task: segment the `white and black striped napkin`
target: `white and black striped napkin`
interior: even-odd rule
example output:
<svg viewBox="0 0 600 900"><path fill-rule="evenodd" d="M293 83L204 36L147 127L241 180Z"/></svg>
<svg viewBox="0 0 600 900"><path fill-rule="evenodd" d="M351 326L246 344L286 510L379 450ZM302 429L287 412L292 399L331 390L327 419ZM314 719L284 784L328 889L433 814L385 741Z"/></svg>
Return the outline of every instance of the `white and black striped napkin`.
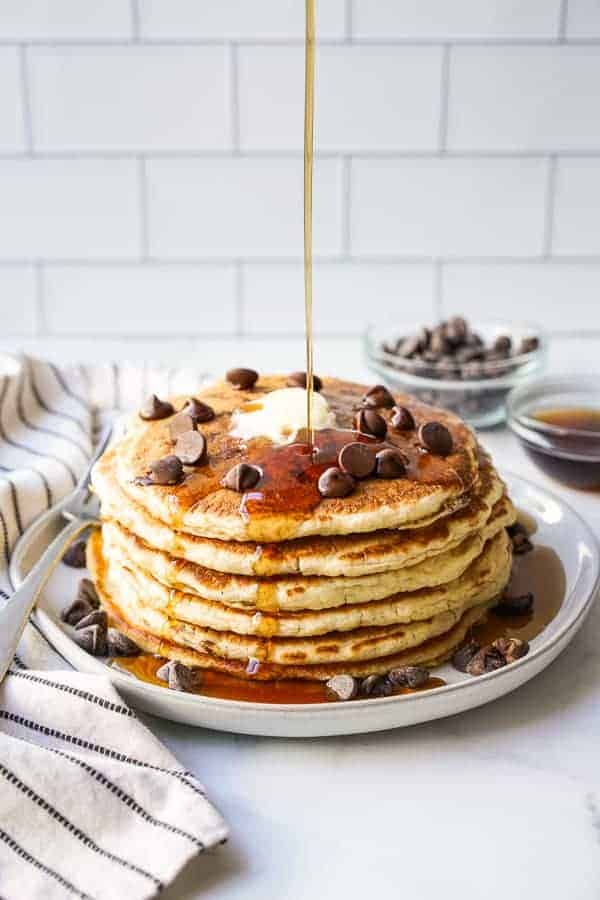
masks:
<svg viewBox="0 0 600 900"><path fill-rule="evenodd" d="M206 798L203 787L192 773L185 771L127 707L106 678L73 672L32 625L28 625L12 667L0 687L0 896L6 900L81 898L104 900L152 898L198 853L223 841L228 836L225 822ZM86 467L101 418L137 406L150 390L163 394L193 391L204 378L196 373L132 365L64 368L25 357L17 361L15 373L0 375L0 527L3 547L0 565L0 597L10 596L8 566L13 545L34 518L71 490Z"/></svg>

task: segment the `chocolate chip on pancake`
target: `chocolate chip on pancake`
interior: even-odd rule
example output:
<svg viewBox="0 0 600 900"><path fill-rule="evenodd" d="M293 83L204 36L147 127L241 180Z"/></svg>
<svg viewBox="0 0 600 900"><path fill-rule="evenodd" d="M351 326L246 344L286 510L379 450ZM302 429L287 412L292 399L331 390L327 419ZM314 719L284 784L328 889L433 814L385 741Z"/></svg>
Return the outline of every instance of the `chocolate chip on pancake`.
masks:
<svg viewBox="0 0 600 900"><path fill-rule="evenodd" d="M387 429L386 420L373 409L362 409L354 416L354 427L358 432L380 438L386 437Z"/></svg>
<svg viewBox="0 0 600 900"><path fill-rule="evenodd" d="M516 596L505 595L499 604L495 607L494 612L499 616L527 615L532 612L534 601L534 597L533 593L529 592L522 595Z"/></svg>
<svg viewBox="0 0 600 900"><path fill-rule="evenodd" d="M433 454L441 456L446 456L452 452L453 446L453 441L451 433L442 423L435 421L431 421L423 424L419 427L418 436L421 445Z"/></svg>
<svg viewBox="0 0 600 900"><path fill-rule="evenodd" d="M184 474L181 460L175 455L169 455L151 463L149 467L149 473L148 477L151 484L160 485L174 485L178 484L183 480Z"/></svg>
<svg viewBox="0 0 600 900"><path fill-rule="evenodd" d="M262 472L259 467L246 463L240 463L231 469L224 477L221 482L222 486L240 493L242 493L253 488L258 482L262 476Z"/></svg>
<svg viewBox="0 0 600 900"><path fill-rule="evenodd" d="M390 408L394 406L395 402L394 398L388 389L383 385L376 385L369 389L362 399L362 402L365 406L375 408L379 407Z"/></svg>
<svg viewBox="0 0 600 900"><path fill-rule="evenodd" d="M186 433L195 431L196 427L196 421L192 416L184 412L179 412L172 420L169 424L169 433L172 441L176 442L180 436Z"/></svg>
<svg viewBox="0 0 600 900"><path fill-rule="evenodd" d="M428 681L430 674L428 669L421 667L408 665L393 669L389 672L387 677L394 686L401 687L406 687L413 689L420 687Z"/></svg>
<svg viewBox="0 0 600 900"><path fill-rule="evenodd" d="M194 397L191 397L184 408L182 409L181 413L191 417L194 420L195 424L200 424L205 423L214 419L215 415L214 409L210 406Z"/></svg>
<svg viewBox="0 0 600 900"><path fill-rule="evenodd" d="M66 565L73 568L84 568L86 564L86 540L79 540L72 543L62 557L62 562Z"/></svg>
<svg viewBox="0 0 600 900"><path fill-rule="evenodd" d="M154 393L146 402L139 412L141 419L150 421L162 419L172 415L174 412L174 408L170 402L160 400Z"/></svg>
<svg viewBox="0 0 600 900"><path fill-rule="evenodd" d="M89 654L95 656L107 656L107 632L105 628L98 624L86 627L74 634L73 638L76 643Z"/></svg>
<svg viewBox="0 0 600 900"><path fill-rule="evenodd" d="M340 700L346 701L354 698L358 691L358 687L357 680L350 675L342 674L333 677L327 681L326 685L329 691L335 695Z"/></svg>
<svg viewBox="0 0 600 900"><path fill-rule="evenodd" d="M415 429L416 425L413 415L407 407L401 406L395 406L391 420L391 424L394 429L401 431L409 431Z"/></svg>
<svg viewBox="0 0 600 900"><path fill-rule="evenodd" d="M366 478L374 472L376 464L376 459L374 450L370 445L359 442L350 442L343 447L338 456L338 461L340 469L347 474L359 479Z"/></svg>
<svg viewBox="0 0 600 900"><path fill-rule="evenodd" d="M248 390L252 388L258 379L258 373L254 370L246 368L235 368L230 370L226 374L226 379L234 388L242 390Z"/></svg>
<svg viewBox="0 0 600 900"><path fill-rule="evenodd" d="M375 458L376 472L377 477L390 479L395 478L403 478L406 474L406 466L407 462L406 458L402 452L393 448L385 448L377 453Z"/></svg>
<svg viewBox="0 0 600 900"><path fill-rule="evenodd" d="M323 472L318 481L318 489L321 496L327 499L347 497L354 490L355 484L354 478L349 474L336 467L330 467Z"/></svg>
<svg viewBox="0 0 600 900"><path fill-rule="evenodd" d="M207 459L207 443L203 434L197 431L189 431L180 435L174 448L175 454L184 465L197 466L206 463Z"/></svg>
<svg viewBox="0 0 600 900"><path fill-rule="evenodd" d="M294 372L289 375L287 381L288 385L294 387L307 388L307 373L299 371L298 372ZM318 392L320 392L322 388L322 381L320 377L314 374L313 375L313 389Z"/></svg>
<svg viewBox="0 0 600 900"><path fill-rule="evenodd" d="M108 624L108 618L107 613L103 610L95 610L84 617L75 624L75 629L80 630L89 626L95 625L99 625L104 628L107 628Z"/></svg>
<svg viewBox="0 0 600 900"><path fill-rule="evenodd" d="M107 641L108 655L115 657L123 656L128 657L132 657L140 655L141 651L137 644L126 635L115 628L109 628L107 632Z"/></svg>
<svg viewBox="0 0 600 900"><path fill-rule="evenodd" d="M199 673L195 670L188 667L177 661L171 660L166 663L156 671L156 677L161 680L168 682L169 689L184 692L191 692L199 684L200 678Z"/></svg>

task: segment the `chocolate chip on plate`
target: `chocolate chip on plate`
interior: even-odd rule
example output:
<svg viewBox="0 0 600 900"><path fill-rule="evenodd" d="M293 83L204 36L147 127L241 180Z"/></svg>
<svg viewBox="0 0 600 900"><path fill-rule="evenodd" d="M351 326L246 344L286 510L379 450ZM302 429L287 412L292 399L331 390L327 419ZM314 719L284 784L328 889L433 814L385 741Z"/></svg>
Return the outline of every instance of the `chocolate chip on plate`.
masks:
<svg viewBox="0 0 600 900"><path fill-rule="evenodd" d="M169 424L169 432L172 441L176 442L180 436L188 432L196 430L196 421L192 416L184 412L180 412L173 418Z"/></svg>
<svg viewBox="0 0 600 900"><path fill-rule="evenodd" d="M140 655L141 650L135 642L122 632L114 628L108 628L107 635L107 639L108 655L114 657L119 656L132 657Z"/></svg>
<svg viewBox="0 0 600 900"><path fill-rule="evenodd" d="M168 682L169 689L184 692L191 692L199 684L200 678L199 673L193 669L177 661L171 660L166 663L157 670L156 677L161 680Z"/></svg>
<svg viewBox="0 0 600 900"><path fill-rule="evenodd" d="M61 611L61 620L70 625L75 626L83 619L91 614L94 610L90 603L83 599L78 597Z"/></svg>
<svg viewBox="0 0 600 900"><path fill-rule="evenodd" d="M333 677L327 681L326 685L329 691L335 695L337 699L345 701L353 699L357 695L358 689L357 680L350 675L342 674Z"/></svg>
<svg viewBox="0 0 600 900"><path fill-rule="evenodd" d="M330 467L323 472L319 478L318 483L318 489L321 496L327 499L336 498L342 498L348 496L353 490L355 486L355 481L353 477L347 473L336 467Z"/></svg>
<svg viewBox="0 0 600 900"><path fill-rule="evenodd" d="M100 600L94 583L88 578L82 578L79 583L78 588L77 598L86 602L94 609L98 609L100 605Z"/></svg>
<svg viewBox="0 0 600 900"><path fill-rule="evenodd" d="M392 408L395 403L394 397L384 385L375 385L362 397L362 402L365 406L375 408L379 407Z"/></svg>
<svg viewBox="0 0 600 900"><path fill-rule="evenodd" d="M260 468L251 464L245 463L240 463L235 466L225 475L221 481L222 486L240 493L242 493L253 488L258 482L262 476L262 472Z"/></svg>
<svg viewBox="0 0 600 900"><path fill-rule="evenodd" d="M458 671L467 672L467 667L476 654L481 650L481 646L476 641L469 641L469 642L458 648L453 655L451 659L452 664Z"/></svg>
<svg viewBox="0 0 600 900"><path fill-rule="evenodd" d="M408 665L393 669L389 672L387 677L394 686L401 687L407 687L413 689L420 687L428 681L430 674L428 669L421 667Z"/></svg>
<svg viewBox="0 0 600 900"><path fill-rule="evenodd" d="M71 544L62 557L62 562L66 565L73 568L84 568L86 565L86 540L77 540Z"/></svg>
<svg viewBox="0 0 600 900"><path fill-rule="evenodd" d="M366 677L360 682L359 692L365 696L373 695L377 687L379 681L386 681L390 688L390 694L391 692L391 685L384 676L374 674Z"/></svg>
<svg viewBox="0 0 600 900"><path fill-rule="evenodd" d="M359 479L366 478L374 472L376 464L375 450L369 445L359 442L350 442L341 449L338 456L338 461L340 469L347 474Z"/></svg>
<svg viewBox="0 0 600 900"><path fill-rule="evenodd" d="M107 656L107 630L101 625L96 624L86 627L75 633L74 640L80 647L93 656Z"/></svg>
<svg viewBox="0 0 600 900"><path fill-rule="evenodd" d="M226 379L234 388L242 390L248 390L252 388L258 379L258 373L254 370L246 368L235 368L230 370L226 374Z"/></svg>
<svg viewBox="0 0 600 900"><path fill-rule="evenodd" d="M215 413L213 408L207 404L193 397L188 399L186 406L180 412L189 416L194 420L195 424L201 424L213 420L215 417Z"/></svg>
<svg viewBox="0 0 600 900"><path fill-rule="evenodd" d="M184 475L182 463L178 456L174 455L169 455L150 463L149 472L150 483L157 485L175 485L180 483L183 479Z"/></svg>
<svg viewBox="0 0 600 900"><path fill-rule="evenodd" d="M362 409L355 414L354 425L355 430L361 433L381 438L385 437L387 430L387 424L384 418L373 409Z"/></svg>
<svg viewBox="0 0 600 900"><path fill-rule="evenodd" d="M416 425L413 415L407 407L401 406L395 406L391 420L391 424L394 429L401 431L409 431L415 429Z"/></svg>
<svg viewBox="0 0 600 900"><path fill-rule="evenodd" d="M492 645L488 645L477 652L467 665L466 672L471 675L478 676L491 672L506 665L506 659L498 649Z"/></svg>
<svg viewBox="0 0 600 900"><path fill-rule="evenodd" d="M108 626L108 618L107 613L103 610L94 610L80 620L75 625L75 629L80 630L92 625L98 625L106 629Z"/></svg>
<svg viewBox="0 0 600 900"><path fill-rule="evenodd" d="M401 451L393 448L385 448L377 453L375 458L376 462L376 473L377 477L386 479L401 478L406 475L406 471L407 459Z"/></svg>
<svg viewBox="0 0 600 900"><path fill-rule="evenodd" d="M175 454L184 465L196 466L204 464L207 460L207 443L204 435L197 431L189 431L179 436L174 449Z"/></svg>
<svg viewBox="0 0 600 900"><path fill-rule="evenodd" d="M452 452L453 444L453 440L450 431L442 423L435 421L431 421L423 424L419 427L418 434L419 441L427 450L436 455L446 456Z"/></svg>
<svg viewBox="0 0 600 900"><path fill-rule="evenodd" d="M534 601L534 595L531 591L522 595L514 596L504 595L499 604L494 608L494 612L498 615L502 616L523 615L527 615L532 612Z"/></svg>
<svg viewBox="0 0 600 900"><path fill-rule="evenodd" d="M287 381L288 385L294 387L307 388L307 372L297 371L299 372L294 372L289 375ZM321 378L313 373L313 390L320 392L322 388L322 382Z"/></svg>
<svg viewBox="0 0 600 900"><path fill-rule="evenodd" d="M518 521L506 529L511 540L513 552L516 555L522 555L532 551L533 549L533 545L529 537L527 529Z"/></svg>
<svg viewBox="0 0 600 900"><path fill-rule="evenodd" d="M170 402L160 400L154 393L146 402L139 412L140 417L145 420L158 420L168 417L174 413L174 408Z"/></svg>
<svg viewBox="0 0 600 900"><path fill-rule="evenodd" d="M529 652L530 646L527 641L513 637L503 637L495 640L492 645L503 655L508 665L509 664L525 656Z"/></svg>

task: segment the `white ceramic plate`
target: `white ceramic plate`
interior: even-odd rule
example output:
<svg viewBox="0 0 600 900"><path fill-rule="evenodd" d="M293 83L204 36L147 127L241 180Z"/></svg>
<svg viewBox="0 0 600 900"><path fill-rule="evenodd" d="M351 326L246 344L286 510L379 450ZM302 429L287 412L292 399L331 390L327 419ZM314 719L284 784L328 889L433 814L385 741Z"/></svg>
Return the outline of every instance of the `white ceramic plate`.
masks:
<svg viewBox="0 0 600 900"><path fill-rule="evenodd" d="M108 674L127 701L137 708L161 717L197 726L245 734L290 737L310 737L368 732L415 724L455 714L486 703L510 692L533 677L555 659L571 640L581 626L598 590L600 568L598 547L590 529L569 506L548 492L513 475L505 475L513 502L537 520L536 542L550 547L560 556L566 575L566 595L559 614L532 643L528 656L507 667L477 678L457 672L449 665L440 667L434 672L448 683L444 686L412 695L312 705L265 704L218 699L176 692L144 682L109 667L101 660L90 656L75 644L59 618L59 611L74 594L81 572L59 565L44 591L35 614L37 624L53 646L73 667L84 672ZM11 571L13 582L18 586L30 566L61 526L58 511L45 515L13 556Z"/></svg>

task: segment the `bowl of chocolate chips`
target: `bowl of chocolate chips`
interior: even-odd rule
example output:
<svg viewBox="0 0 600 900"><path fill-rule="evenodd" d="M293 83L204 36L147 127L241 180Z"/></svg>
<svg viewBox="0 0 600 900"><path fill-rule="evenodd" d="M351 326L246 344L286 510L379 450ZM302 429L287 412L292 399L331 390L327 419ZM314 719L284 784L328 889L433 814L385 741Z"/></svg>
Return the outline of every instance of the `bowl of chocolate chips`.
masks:
<svg viewBox="0 0 600 900"><path fill-rule="evenodd" d="M379 326L370 326L365 334L365 347L368 365L373 372L393 389L410 393L426 403L452 411L475 427L484 428L500 424L506 417L506 399L510 391L543 368L546 355L546 342L541 329L537 326L498 321L476 322L471 323L461 316L455 316L432 327L400 327L395 331Z"/></svg>

